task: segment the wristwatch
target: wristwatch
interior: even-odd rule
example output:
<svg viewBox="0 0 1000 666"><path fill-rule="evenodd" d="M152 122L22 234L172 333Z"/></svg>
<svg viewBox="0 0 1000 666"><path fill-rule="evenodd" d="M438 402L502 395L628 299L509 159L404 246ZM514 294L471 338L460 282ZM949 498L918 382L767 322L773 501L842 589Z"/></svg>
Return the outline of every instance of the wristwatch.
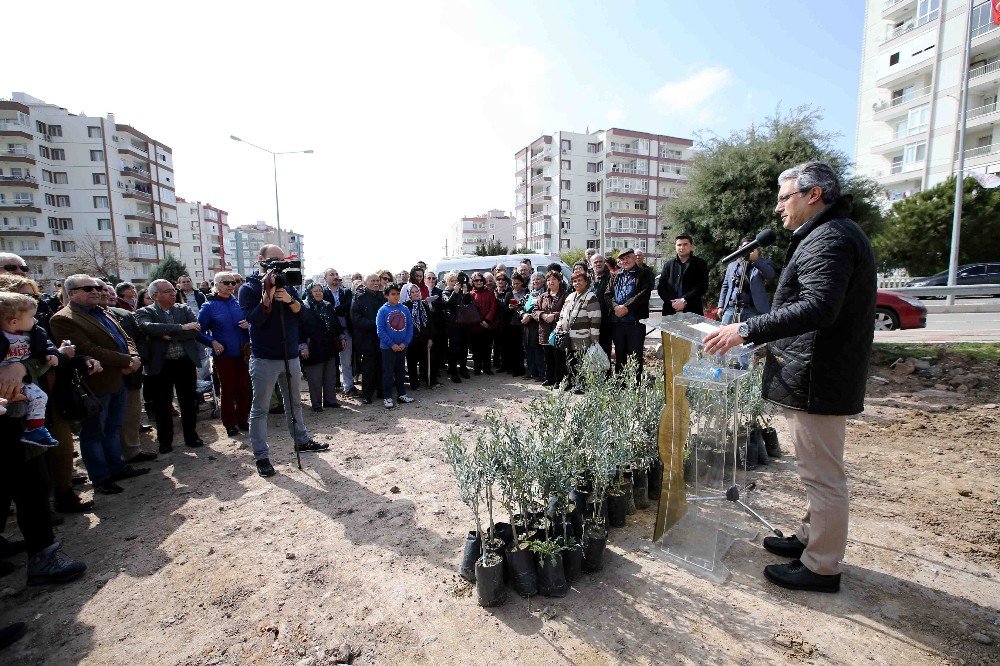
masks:
<svg viewBox="0 0 1000 666"><path fill-rule="evenodd" d="M747 322L742 322L739 326L737 330L738 335L744 339L745 341L749 341L750 332Z"/></svg>

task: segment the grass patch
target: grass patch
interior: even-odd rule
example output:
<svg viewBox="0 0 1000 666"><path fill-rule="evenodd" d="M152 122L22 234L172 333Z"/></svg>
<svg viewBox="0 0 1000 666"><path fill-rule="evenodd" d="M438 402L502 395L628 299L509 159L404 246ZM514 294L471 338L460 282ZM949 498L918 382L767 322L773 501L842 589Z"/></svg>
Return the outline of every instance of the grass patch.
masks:
<svg viewBox="0 0 1000 666"><path fill-rule="evenodd" d="M909 357L938 359L944 354L964 356L971 360L978 361L993 361L1000 360L1000 344L992 343L958 342L954 343L932 344L882 343L875 343L873 347L873 361L882 365L890 363L899 358L905 358Z"/></svg>

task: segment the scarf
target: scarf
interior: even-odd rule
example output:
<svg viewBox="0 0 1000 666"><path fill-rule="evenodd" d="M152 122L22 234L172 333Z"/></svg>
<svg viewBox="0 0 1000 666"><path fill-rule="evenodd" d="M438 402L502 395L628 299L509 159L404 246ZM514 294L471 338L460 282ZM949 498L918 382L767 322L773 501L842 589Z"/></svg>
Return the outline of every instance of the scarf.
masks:
<svg viewBox="0 0 1000 666"><path fill-rule="evenodd" d="M414 336L426 327L428 320L428 316L426 307L422 300L410 301L405 304L410 308L414 332Z"/></svg>

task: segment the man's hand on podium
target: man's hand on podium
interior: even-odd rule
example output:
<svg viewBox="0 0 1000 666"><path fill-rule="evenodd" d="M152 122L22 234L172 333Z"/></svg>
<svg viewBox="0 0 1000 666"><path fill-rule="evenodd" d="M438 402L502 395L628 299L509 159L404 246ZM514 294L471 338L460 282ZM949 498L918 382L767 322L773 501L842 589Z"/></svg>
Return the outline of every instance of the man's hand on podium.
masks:
<svg viewBox="0 0 1000 666"><path fill-rule="evenodd" d="M746 342L744 338L738 334L738 330L741 324L739 323L735 323L722 326L704 337L705 351L710 354L723 354L736 346L742 345Z"/></svg>

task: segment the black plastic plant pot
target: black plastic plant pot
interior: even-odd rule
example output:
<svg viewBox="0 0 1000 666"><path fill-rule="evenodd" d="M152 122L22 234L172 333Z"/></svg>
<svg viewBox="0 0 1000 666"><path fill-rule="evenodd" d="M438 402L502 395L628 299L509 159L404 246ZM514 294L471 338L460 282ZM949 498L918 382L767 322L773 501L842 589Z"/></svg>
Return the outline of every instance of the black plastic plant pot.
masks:
<svg viewBox="0 0 1000 666"><path fill-rule="evenodd" d="M571 583L578 579L582 572L584 553L582 546L579 543L570 548L562 551L564 572L567 583Z"/></svg>
<svg viewBox="0 0 1000 666"><path fill-rule="evenodd" d="M492 607L501 605L506 601L507 591L504 582L504 561L501 556L494 554L488 554L490 565L485 565L482 558L476 562L475 572L477 596L479 605L485 607Z"/></svg>
<svg viewBox="0 0 1000 666"><path fill-rule="evenodd" d="M650 500L659 500L663 478L663 463L659 460L655 460L649 469L648 474L647 492Z"/></svg>
<svg viewBox="0 0 1000 666"><path fill-rule="evenodd" d="M772 427L764 428L762 432L764 440L766 453L769 457L778 458L782 456L782 452L779 443L777 431Z"/></svg>
<svg viewBox="0 0 1000 666"><path fill-rule="evenodd" d="M589 573L596 572L602 569L602 561L607 539L606 531L603 531L603 535L598 537L592 536L585 540L583 548L583 554L582 571Z"/></svg>
<svg viewBox="0 0 1000 666"><path fill-rule="evenodd" d="M545 518L544 511L534 511L529 514L530 520L530 526L538 528L543 528L545 523L544 522Z"/></svg>
<svg viewBox="0 0 1000 666"><path fill-rule="evenodd" d="M537 594L537 584L534 553L528 549L527 545L522 543L519 548L506 550L506 558L508 578L517 594L523 597L529 597Z"/></svg>
<svg viewBox="0 0 1000 666"><path fill-rule="evenodd" d="M760 429L756 429L751 435L750 440L754 444L757 455L756 463L764 465L769 464L769 458L766 449L766 442Z"/></svg>
<svg viewBox="0 0 1000 666"><path fill-rule="evenodd" d="M476 563L482 555L482 543L478 532L473 530L469 532L465 541L463 551L460 567L460 575L469 582L475 582L476 578Z"/></svg>
<svg viewBox="0 0 1000 666"><path fill-rule="evenodd" d="M636 512L636 507L634 499L634 493L633 484L628 481L622 485L626 500L626 511L627 515L634 515Z"/></svg>
<svg viewBox="0 0 1000 666"><path fill-rule="evenodd" d="M574 505L574 514L582 514L585 510L590 495L591 494L587 491L578 488L570 492L570 500Z"/></svg>
<svg viewBox="0 0 1000 666"><path fill-rule="evenodd" d="M648 508L649 504L648 491L648 484L647 471L644 469L636 469L633 473L633 494L635 506L639 509L643 509Z"/></svg>
<svg viewBox="0 0 1000 666"><path fill-rule="evenodd" d="M623 493L618 495L608 494L606 502L608 516L607 517L607 524L613 527L621 528L626 526L627 506L627 496Z"/></svg>
<svg viewBox="0 0 1000 666"><path fill-rule="evenodd" d="M504 549L508 548L513 542L513 529L511 524L503 522L495 522L493 530L493 537L502 541Z"/></svg>
<svg viewBox="0 0 1000 666"><path fill-rule="evenodd" d="M536 573L538 593L548 597L565 597L569 588L565 575L562 554L558 553L553 557L536 553Z"/></svg>
<svg viewBox="0 0 1000 666"><path fill-rule="evenodd" d="M522 514L513 514L511 517L511 524L516 527L519 534L523 533L527 531L528 525L524 518Z"/></svg>
<svg viewBox="0 0 1000 666"><path fill-rule="evenodd" d="M585 516L583 511L575 512L569 516L572 524L572 529L571 531L574 537L578 540L582 537L585 520Z"/></svg>

